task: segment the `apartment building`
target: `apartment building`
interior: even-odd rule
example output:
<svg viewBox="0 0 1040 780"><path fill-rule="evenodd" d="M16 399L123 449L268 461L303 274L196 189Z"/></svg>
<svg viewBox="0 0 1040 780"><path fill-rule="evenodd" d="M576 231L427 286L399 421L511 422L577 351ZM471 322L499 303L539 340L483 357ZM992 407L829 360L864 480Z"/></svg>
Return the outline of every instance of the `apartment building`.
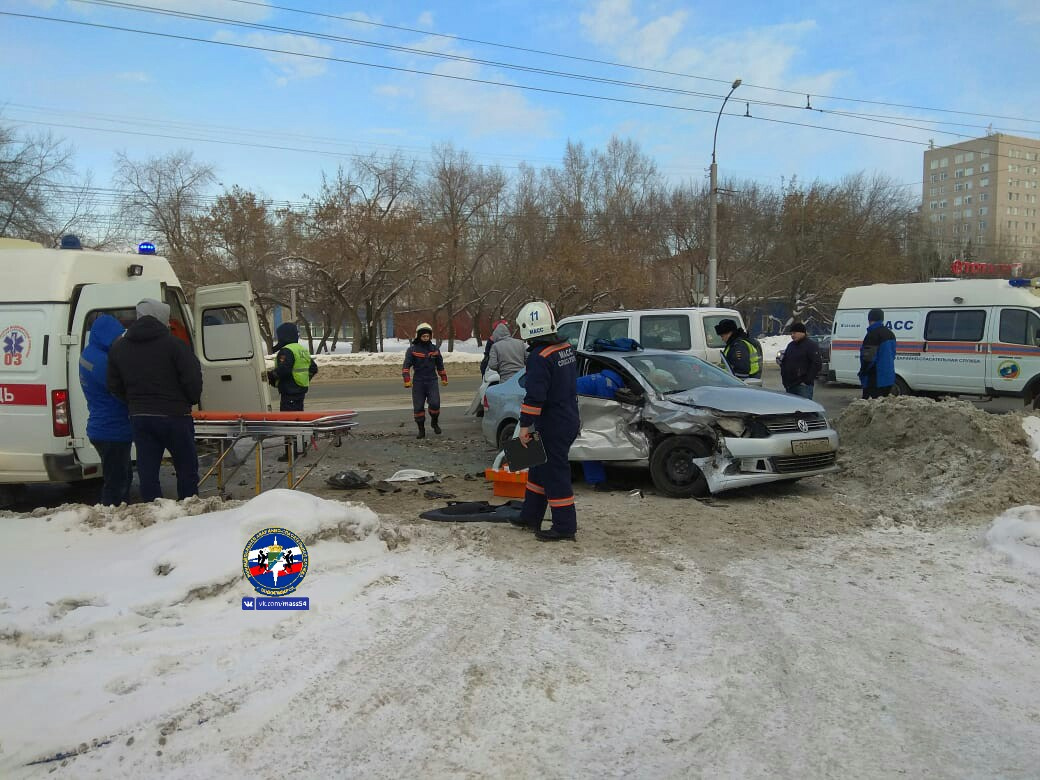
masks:
<svg viewBox="0 0 1040 780"><path fill-rule="evenodd" d="M970 240L973 254L977 259L996 262L1020 262L1035 264L1040 261L1040 140L997 133L924 152L922 212L925 225L941 254L962 256Z"/></svg>

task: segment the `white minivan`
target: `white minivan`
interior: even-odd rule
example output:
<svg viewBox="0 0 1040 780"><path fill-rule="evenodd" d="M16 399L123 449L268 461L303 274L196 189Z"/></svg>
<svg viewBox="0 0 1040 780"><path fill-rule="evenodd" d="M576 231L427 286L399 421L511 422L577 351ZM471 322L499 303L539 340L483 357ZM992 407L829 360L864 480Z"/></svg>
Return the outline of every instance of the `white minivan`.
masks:
<svg viewBox="0 0 1040 780"><path fill-rule="evenodd" d="M1018 396L1035 405L1040 401L1040 279L960 280L902 284L881 284L845 289L834 319L831 366L837 382L858 384L859 354L870 308L883 309L886 325L896 337L896 394L946 394L988 396Z"/></svg>
<svg viewBox="0 0 1040 780"><path fill-rule="evenodd" d="M722 319L734 319L743 329L744 325L740 312L732 309L711 307L601 312L571 316L560 320L557 326L557 333L577 348L589 352L597 339L633 338L645 349L662 349L687 353L717 365L721 359L721 351L726 342L715 333L715 327Z"/></svg>
<svg viewBox="0 0 1040 780"><path fill-rule="evenodd" d="M48 249L31 242L0 238L0 506L12 498L15 486L31 483L76 481L100 476L100 458L86 436L87 404L79 382L79 359L93 321L102 313L114 314L126 327L136 318L136 302L148 297L164 301L171 307L171 331L191 344L201 363L204 381L201 408L210 410L271 411L271 400L264 362L266 346L262 339L249 283L233 283L197 288L191 309L170 264L144 243L140 254L105 253L75 249Z"/></svg>

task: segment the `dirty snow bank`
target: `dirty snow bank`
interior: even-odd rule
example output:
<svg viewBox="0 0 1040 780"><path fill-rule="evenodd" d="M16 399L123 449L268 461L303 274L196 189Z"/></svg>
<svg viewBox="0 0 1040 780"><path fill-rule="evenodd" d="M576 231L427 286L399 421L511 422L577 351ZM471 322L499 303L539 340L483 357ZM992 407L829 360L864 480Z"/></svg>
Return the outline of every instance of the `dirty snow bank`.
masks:
<svg viewBox="0 0 1040 780"><path fill-rule="evenodd" d="M1011 562L1040 573L1040 506L1022 506L1009 509L994 521L985 534L985 539L990 548L1008 558Z"/></svg>
<svg viewBox="0 0 1040 780"><path fill-rule="evenodd" d="M987 522L1011 506L1040 502L1040 469L1023 426L1022 414L992 415L965 401L900 397L871 401L854 401L834 422L842 440L839 461L844 473L827 481L836 494L899 523L932 525L961 522Z"/></svg>
<svg viewBox="0 0 1040 780"><path fill-rule="evenodd" d="M1029 438L1033 454L1034 459L1040 461L1040 417L1032 416L1023 417L1022 424L1023 428Z"/></svg>

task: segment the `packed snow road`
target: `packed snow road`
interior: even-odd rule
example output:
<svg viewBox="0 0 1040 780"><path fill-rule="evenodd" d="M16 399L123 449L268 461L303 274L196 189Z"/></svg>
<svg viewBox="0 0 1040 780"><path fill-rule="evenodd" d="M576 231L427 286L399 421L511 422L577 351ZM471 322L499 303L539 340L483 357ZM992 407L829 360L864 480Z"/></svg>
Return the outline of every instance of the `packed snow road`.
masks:
<svg viewBox="0 0 1040 780"><path fill-rule="evenodd" d="M4 777L279 776L422 777L1034 777L1040 742L1038 590L1040 586L1040 424L1035 417L984 415L969 404L895 399L853 404L837 423L844 442L840 474L797 485L737 492L703 502L578 491L579 542L548 546L507 525L442 525L415 519L430 503L417 488L394 493L321 491L325 498L279 491L232 506L214 499L107 510L80 505L3 518L7 562L0 613L0 771ZM305 538L312 565L299 593L311 597L312 610L293 614L242 611L241 598L254 593L241 573L243 547L254 532L285 525ZM466 475L472 433L447 429L444 437L418 445L402 433L360 434L353 446L358 468L440 464L441 488L468 498L484 486Z"/></svg>

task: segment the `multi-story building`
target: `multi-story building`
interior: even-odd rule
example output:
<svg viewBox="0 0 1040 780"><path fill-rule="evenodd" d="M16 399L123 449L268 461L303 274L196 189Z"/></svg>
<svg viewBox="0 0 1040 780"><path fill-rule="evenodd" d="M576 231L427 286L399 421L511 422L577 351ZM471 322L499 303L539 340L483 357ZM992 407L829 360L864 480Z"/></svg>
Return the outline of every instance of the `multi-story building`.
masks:
<svg viewBox="0 0 1040 780"><path fill-rule="evenodd" d="M924 224L941 255L962 256L969 246L976 259L997 262L1021 262L1034 265L1040 260L1040 140L997 133L988 136L925 151L922 203Z"/></svg>

